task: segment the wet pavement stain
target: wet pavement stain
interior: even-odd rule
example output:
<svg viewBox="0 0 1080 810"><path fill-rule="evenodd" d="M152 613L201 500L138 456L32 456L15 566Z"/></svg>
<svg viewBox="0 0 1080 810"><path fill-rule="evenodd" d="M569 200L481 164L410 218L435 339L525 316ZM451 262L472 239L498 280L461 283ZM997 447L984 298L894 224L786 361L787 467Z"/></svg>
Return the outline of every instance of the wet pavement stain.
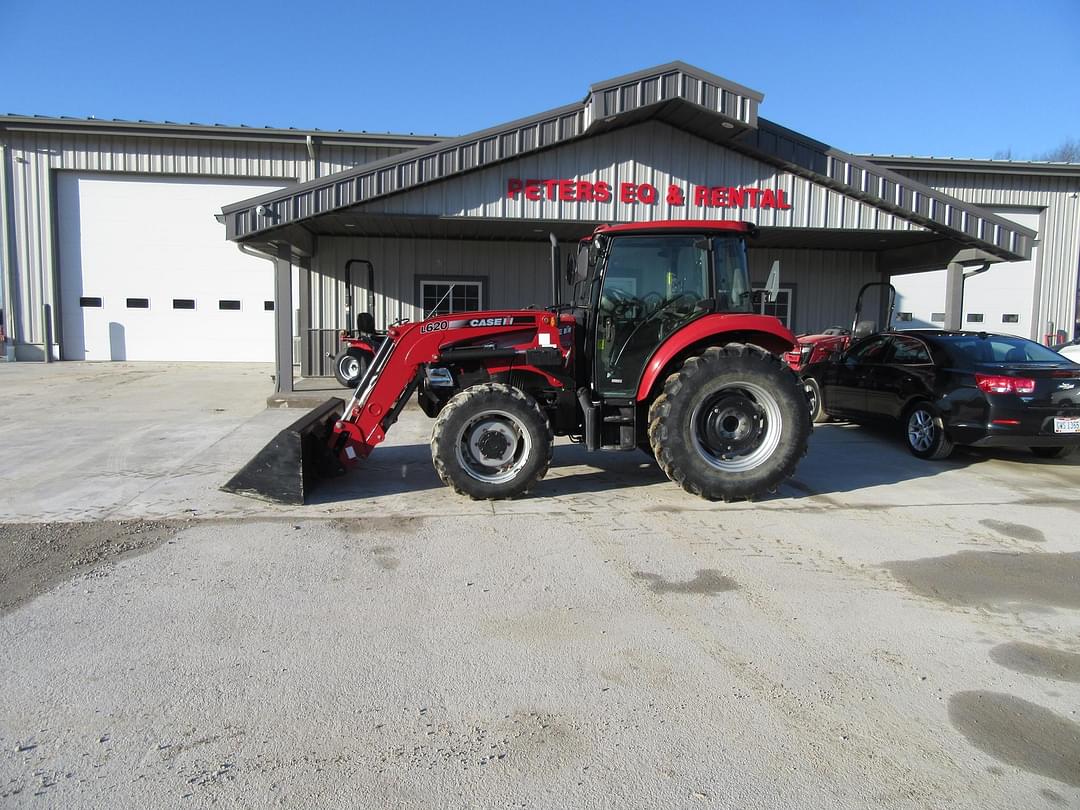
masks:
<svg viewBox="0 0 1080 810"><path fill-rule="evenodd" d="M998 645L991 649L989 654L992 661L1016 672L1064 681L1080 683L1080 655L1034 644L1021 642L1013 642Z"/></svg>
<svg viewBox="0 0 1080 810"><path fill-rule="evenodd" d="M391 553L396 549L390 546L376 546L371 549L371 552L374 556L374 560L377 565L384 570L389 571L396 570L400 564L400 560Z"/></svg>
<svg viewBox="0 0 1080 810"><path fill-rule="evenodd" d="M1038 610L1057 607L1080 609L1080 553L1049 554L1045 553L963 551L947 556L884 563L883 567L914 593L952 605L961 606L996 606L1002 608L1023 606Z"/></svg>
<svg viewBox="0 0 1080 810"><path fill-rule="evenodd" d="M1031 542L1042 543L1046 541L1045 535L1042 531L1026 525L988 519L979 520L981 525L1007 537Z"/></svg>
<svg viewBox="0 0 1080 810"><path fill-rule="evenodd" d="M1061 806L1067 806L1066 800L1059 794L1054 791L1047 788L1044 788L1039 791L1040 796L1053 804Z"/></svg>
<svg viewBox="0 0 1080 810"><path fill-rule="evenodd" d="M1000 761L1029 772L1045 776L1075 787L1080 787L1080 725L1040 706L1010 695L988 691L969 691L953 694L949 700L949 718L954 728L962 734L971 745Z"/></svg>
<svg viewBox="0 0 1080 810"><path fill-rule="evenodd" d="M692 580L680 582L672 582L656 574L637 571L631 573L634 577L648 582L650 590L658 594L665 594L669 593L711 595L735 590L739 587L736 582L713 569L700 569Z"/></svg>

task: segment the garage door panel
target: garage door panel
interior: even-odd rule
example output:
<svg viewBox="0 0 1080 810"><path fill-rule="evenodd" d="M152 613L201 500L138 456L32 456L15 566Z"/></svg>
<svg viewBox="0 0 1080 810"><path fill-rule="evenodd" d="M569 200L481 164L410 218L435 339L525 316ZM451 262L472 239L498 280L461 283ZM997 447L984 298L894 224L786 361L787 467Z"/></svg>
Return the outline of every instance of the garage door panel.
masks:
<svg viewBox="0 0 1080 810"><path fill-rule="evenodd" d="M61 173L58 178L58 222L62 319L62 355L64 359L117 360L272 361L274 318L264 303L273 299L273 275L270 263L244 254L224 239L223 228L213 217L225 204L281 187L281 183L197 178L167 178ZM240 302L239 309L222 309L220 301ZM147 307L129 306L129 299L146 299ZM194 302L194 308L174 306L174 299ZM86 306L87 298L100 299L100 306Z"/></svg>

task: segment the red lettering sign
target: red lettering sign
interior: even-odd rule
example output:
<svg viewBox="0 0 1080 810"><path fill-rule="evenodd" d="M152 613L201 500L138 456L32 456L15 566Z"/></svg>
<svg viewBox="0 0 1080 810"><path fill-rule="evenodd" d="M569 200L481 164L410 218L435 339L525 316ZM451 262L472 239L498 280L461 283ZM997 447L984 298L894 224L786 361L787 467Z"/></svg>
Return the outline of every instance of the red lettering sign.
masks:
<svg viewBox="0 0 1080 810"><path fill-rule="evenodd" d="M523 198L529 201L588 202L609 203L613 198L612 184L604 181L595 182L569 178L547 179L530 179L508 178L506 188L506 198L514 200ZM784 189L748 187L693 185L693 206L708 208L763 209L786 210L793 209ZM630 205L657 205L661 196L656 186L649 183L619 182L618 187L618 202ZM682 184L668 184L664 201L671 206L679 206L690 203Z"/></svg>

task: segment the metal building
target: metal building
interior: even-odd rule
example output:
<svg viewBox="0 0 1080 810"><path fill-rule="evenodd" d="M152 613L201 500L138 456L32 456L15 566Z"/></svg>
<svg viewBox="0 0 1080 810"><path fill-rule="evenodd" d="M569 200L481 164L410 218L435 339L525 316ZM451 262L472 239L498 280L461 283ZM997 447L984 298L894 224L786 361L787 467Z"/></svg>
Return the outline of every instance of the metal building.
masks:
<svg viewBox="0 0 1080 810"><path fill-rule="evenodd" d="M57 359L196 359L273 360L273 283L263 260L242 254L224 240L221 226L214 220L222 205L243 196L304 181L431 143L430 137L14 116L0 116L0 308L7 340L1 356L21 360L43 359L47 338Z"/></svg>
<svg viewBox="0 0 1080 810"><path fill-rule="evenodd" d="M292 386L296 334L301 374L324 375L344 318L346 290L358 293L367 280L345 277L349 259L365 259L375 264L376 325L422 317L454 285L448 304L456 309L549 303L548 232L569 244L600 223L662 219L745 219L762 227L750 257L755 280L762 282L773 259L782 259L783 293L772 311L797 332L847 321L857 288L869 279L945 269L954 284L965 272L991 264L993 274L1031 277L1025 325L1038 334L1047 321L1071 325L1075 317L1080 223L1076 200L1080 167L850 155L757 116L763 95L680 62L593 84L582 101L458 139L2 118L4 304L15 357L42 356L44 304L52 308L60 357L79 356L72 334L97 314L78 300L100 296L85 284L111 281L109 322L126 327L127 346L160 353L135 320L159 309L176 324L184 316L222 342L237 339L210 322L238 311L217 308L232 299L223 281L239 274L209 247L227 248L259 287L240 305L267 356L277 356L280 390ZM179 186L271 180L271 188L243 189L206 212L223 214L225 228L181 241L188 215L177 208L150 215L169 195L152 184L167 177ZM195 311L171 308L196 295L165 287L150 295L130 285L154 258L155 244L177 260L154 265L176 280L201 275L207 286ZM97 187L102 177L132 180L110 197ZM190 193L191 210L227 187ZM129 271L112 271L117 255L131 256ZM240 254L236 247L273 260L273 264ZM83 209L84 187L89 209L102 215L90 220Z"/></svg>

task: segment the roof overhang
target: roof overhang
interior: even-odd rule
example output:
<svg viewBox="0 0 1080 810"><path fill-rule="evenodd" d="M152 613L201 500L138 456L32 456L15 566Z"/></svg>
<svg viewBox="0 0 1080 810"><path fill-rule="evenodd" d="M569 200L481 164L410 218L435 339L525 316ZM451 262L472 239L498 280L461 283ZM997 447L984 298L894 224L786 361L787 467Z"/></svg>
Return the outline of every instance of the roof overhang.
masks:
<svg viewBox="0 0 1080 810"><path fill-rule="evenodd" d="M583 101L466 136L429 145L341 172L223 207L228 239L264 247L286 243L303 252L293 237L302 230L310 235L347 232L347 225L361 226L365 235L375 235L393 219L356 210L358 206L578 140L650 120L658 120L861 201L924 228L930 236L914 238L914 242L941 241L950 249L975 248L998 260L1028 259L1036 232L926 186L868 160L841 151L758 117L762 94L678 61L592 85ZM494 220L481 220L471 225L439 224L448 233L491 225ZM415 217L411 227L419 231L434 224ZM521 232L520 221L501 230ZM496 228L485 228L485 236L495 239Z"/></svg>

